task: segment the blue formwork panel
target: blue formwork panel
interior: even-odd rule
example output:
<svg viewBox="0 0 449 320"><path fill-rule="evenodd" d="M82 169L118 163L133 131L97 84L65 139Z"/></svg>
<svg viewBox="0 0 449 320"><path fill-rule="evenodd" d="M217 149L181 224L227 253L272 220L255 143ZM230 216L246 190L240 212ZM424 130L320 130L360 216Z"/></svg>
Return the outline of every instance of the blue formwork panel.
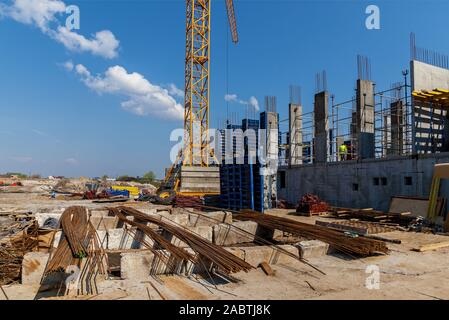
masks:
<svg viewBox="0 0 449 320"><path fill-rule="evenodd" d="M262 178L259 173L259 165L224 165L220 167L220 176L221 194L220 198L223 205L233 210L250 209L261 211L263 207L262 202L261 184Z"/></svg>

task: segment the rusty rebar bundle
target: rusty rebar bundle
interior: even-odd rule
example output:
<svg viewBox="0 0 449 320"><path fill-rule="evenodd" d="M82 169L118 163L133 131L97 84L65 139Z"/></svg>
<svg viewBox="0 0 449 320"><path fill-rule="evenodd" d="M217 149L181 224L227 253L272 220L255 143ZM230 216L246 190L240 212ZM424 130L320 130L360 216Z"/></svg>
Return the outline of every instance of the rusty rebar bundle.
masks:
<svg viewBox="0 0 449 320"><path fill-rule="evenodd" d="M111 213L116 214L120 220L136 227L154 240L159 245L174 255L183 260L189 260L198 265L202 264L203 268L207 261L218 268L217 269L228 274L241 271L248 271L254 267L221 247L216 245L184 228L171 223L162 221L160 218L147 215L135 209L127 207L119 207L114 209L110 209ZM185 250L174 245L159 234L146 225L146 223L151 223L156 225L185 243L199 256L194 257ZM134 221L127 219L126 216L134 216Z"/></svg>
<svg viewBox="0 0 449 320"><path fill-rule="evenodd" d="M25 254L34 250L38 245L38 241L37 237L38 231L38 223L34 220L25 225L22 230L11 236L6 241L4 238L0 244L0 285L7 285L19 281L21 276L21 270L23 258Z"/></svg>
<svg viewBox="0 0 449 320"><path fill-rule="evenodd" d="M385 242L366 238L364 237L351 237L342 232L319 226L307 224L289 219L256 212L244 212L246 213L237 214L233 216L236 219L246 221L254 221L259 225L272 230L280 230L299 236L310 239L316 239L327 243L337 250L350 255L365 256L370 256L379 253L387 253L388 249Z"/></svg>
<svg viewBox="0 0 449 320"><path fill-rule="evenodd" d="M56 250L50 260L45 271L45 275L52 272L65 271L68 266L81 266L82 259L91 257L90 261L95 261L95 264L100 273L105 273L103 264L104 260L102 257L98 258L98 256L104 256L102 248L97 236L95 229L89 220L87 209L83 207L74 206L65 210L61 217L62 234L60 242Z"/></svg>

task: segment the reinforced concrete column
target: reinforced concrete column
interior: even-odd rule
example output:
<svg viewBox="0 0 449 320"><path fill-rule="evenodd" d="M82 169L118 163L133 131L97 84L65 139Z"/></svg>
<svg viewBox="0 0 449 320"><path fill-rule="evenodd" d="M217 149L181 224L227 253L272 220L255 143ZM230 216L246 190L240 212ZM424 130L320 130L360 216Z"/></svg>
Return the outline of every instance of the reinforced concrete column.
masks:
<svg viewBox="0 0 449 320"><path fill-rule="evenodd" d="M314 145L315 162L320 163L327 162L329 151L329 143L328 139L329 125L328 117L329 109L329 95L327 91L324 91L319 93L315 94L314 111L314 127L315 137L314 141L315 147Z"/></svg>
<svg viewBox="0 0 449 320"><path fill-rule="evenodd" d="M273 202L277 201L277 175L279 156L279 117L277 113L273 112L264 112L260 114L261 123L261 128L266 130L265 137L260 138L266 140L264 141L266 150L264 165L263 163L261 167L261 172L263 183L263 202L264 210L272 208Z"/></svg>
<svg viewBox="0 0 449 320"><path fill-rule="evenodd" d="M395 155L401 155L403 151L404 137L404 132L403 128L404 122L404 111L403 104L402 100L398 100L400 101L395 102L390 105L391 120L391 149L390 154Z"/></svg>
<svg viewBox="0 0 449 320"><path fill-rule="evenodd" d="M289 166L298 165L303 163L302 157L303 155L302 138L303 140L302 129L302 106L295 104L289 104L289 135L290 139L289 144Z"/></svg>
<svg viewBox="0 0 449 320"><path fill-rule="evenodd" d="M356 119L357 141L356 145L357 155L358 159L369 159L375 157L375 133L374 131L375 113L374 83L369 80L363 80L359 79L357 82L356 111Z"/></svg>

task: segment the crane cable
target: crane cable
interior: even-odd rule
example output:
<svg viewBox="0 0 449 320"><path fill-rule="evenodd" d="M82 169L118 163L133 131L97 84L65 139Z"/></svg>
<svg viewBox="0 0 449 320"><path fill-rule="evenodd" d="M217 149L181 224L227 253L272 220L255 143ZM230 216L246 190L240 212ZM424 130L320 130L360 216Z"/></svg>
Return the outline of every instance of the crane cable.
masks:
<svg viewBox="0 0 449 320"><path fill-rule="evenodd" d="M226 47L226 94L229 95L229 27L228 29L227 24L225 21L225 29L227 30ZM229 102L227 98L226 102L227 106L226 105L227 110L226 111L226 124L228 120L229 122Z"/></svg>

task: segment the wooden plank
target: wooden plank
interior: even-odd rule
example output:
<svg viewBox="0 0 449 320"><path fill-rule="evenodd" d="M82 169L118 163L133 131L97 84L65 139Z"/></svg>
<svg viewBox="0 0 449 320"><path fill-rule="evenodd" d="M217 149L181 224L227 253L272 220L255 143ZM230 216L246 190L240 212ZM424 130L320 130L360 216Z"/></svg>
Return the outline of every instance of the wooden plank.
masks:
<svg viewBox="0 0 449 320"><path fill-rule="evenodd" d="M267 276L273 276L275 275L275 271L273 271L273 269L267 264L269 263L263 262L259 264L259 268L260 266L261 268Z"/></svg>
<svg viewBox="0 0 449 320"><path fill-rule="evenodd" d="M429 200L417 199L412 199L397 197L392 197L390 204L389 212L399 214L406 212L410 212L410 216L422 216L426 218L429 205Z"/></svg>
<svg viewBox="0 0 449 320"><path fill-rule="evenodd" d="M445 241L445 242L436 243L432 244L424 245L418 248L413 248L412 251L423 252L435 250L443 248L449 247L449 241Z"/></svg>

